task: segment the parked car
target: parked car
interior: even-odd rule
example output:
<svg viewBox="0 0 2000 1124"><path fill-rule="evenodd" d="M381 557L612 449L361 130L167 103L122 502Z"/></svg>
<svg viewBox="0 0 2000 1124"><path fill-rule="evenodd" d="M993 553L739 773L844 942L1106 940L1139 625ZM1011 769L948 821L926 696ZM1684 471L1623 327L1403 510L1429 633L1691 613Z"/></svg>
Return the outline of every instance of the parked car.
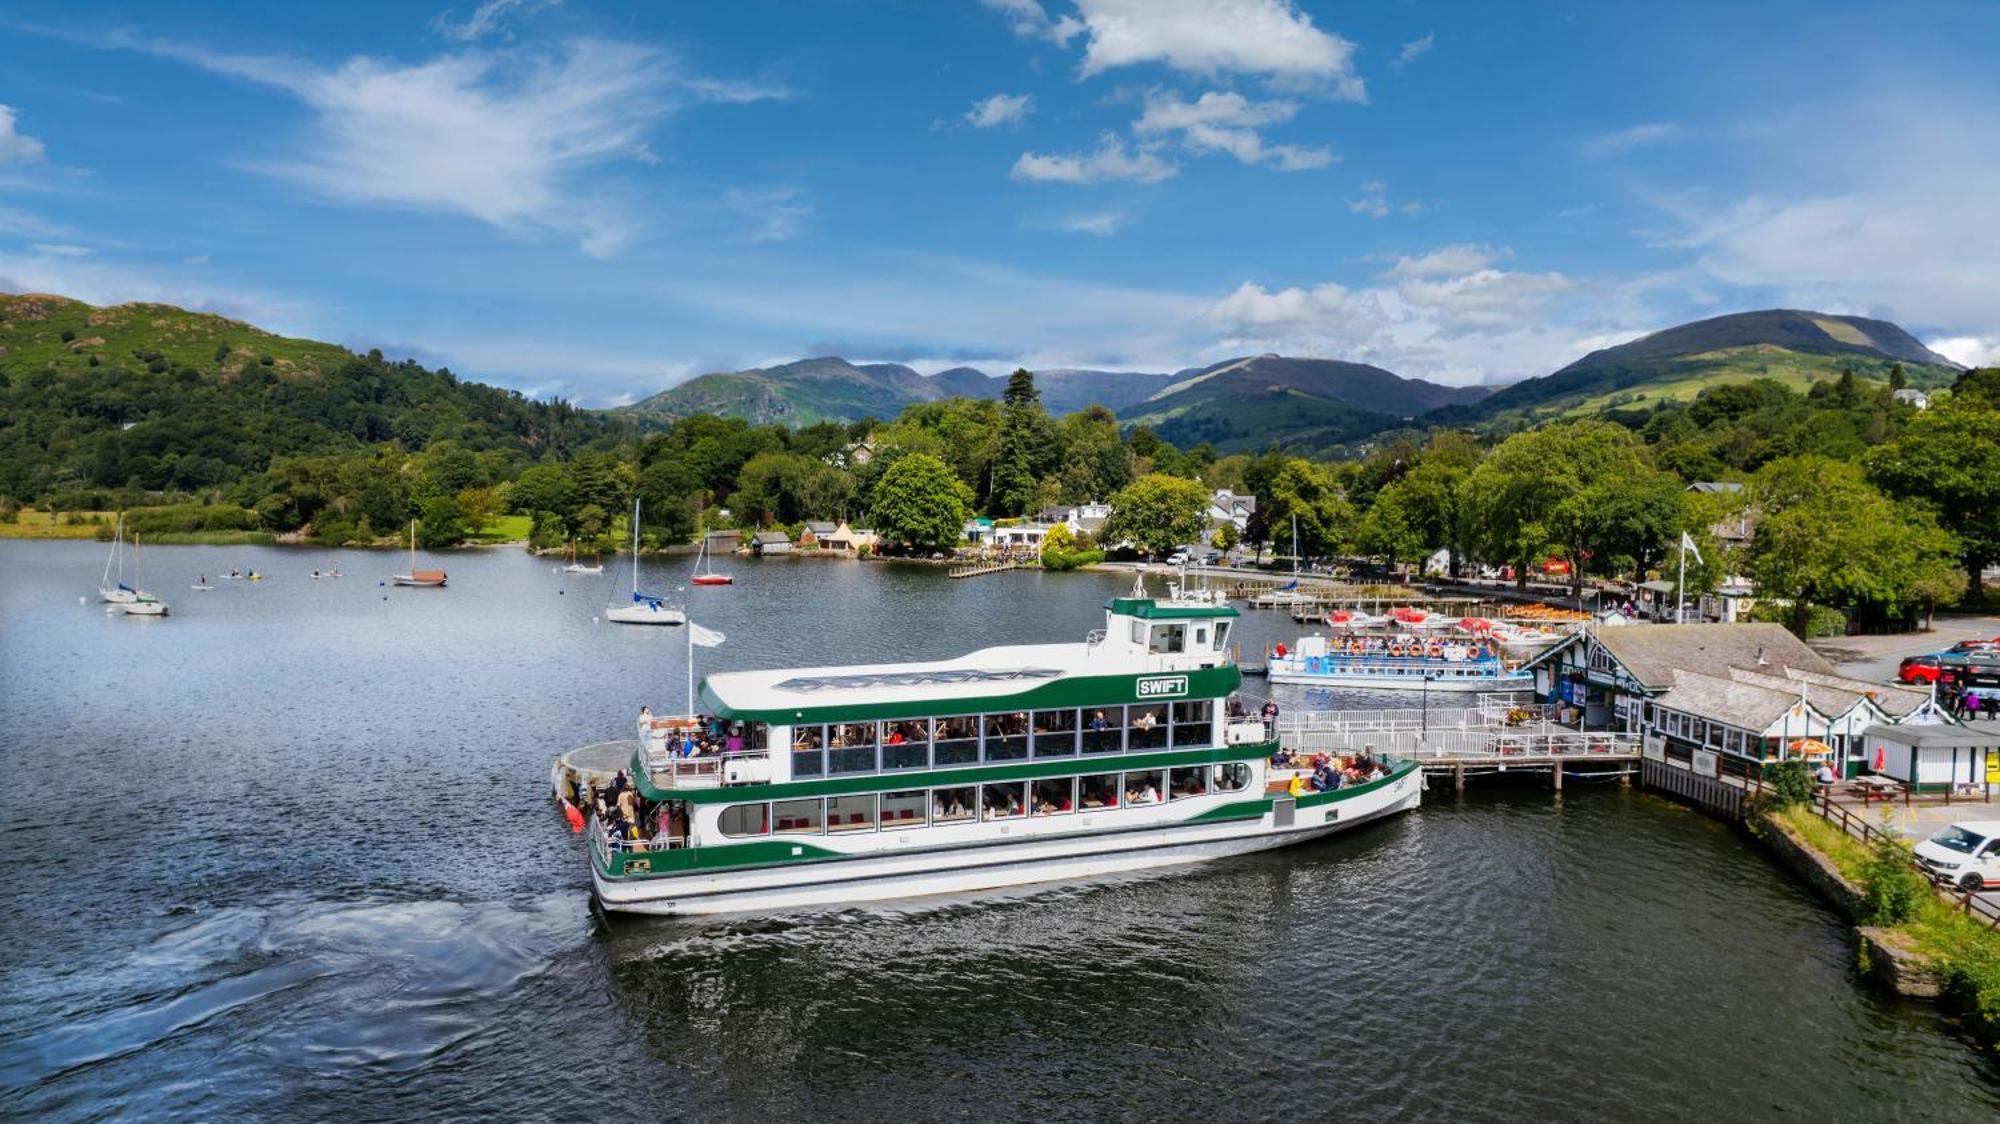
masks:
<svg viewBox="0 0 2000 1124"><path fill-rule="evenodd" d="M1897 675L1899 681L1906 684L1925 683L1935 682L1940 678L1941 662L1939 656L1934 653L1906 657L1900 663Z"/></svg>
<svg viewBox="0 0 2000 1124"><path fill-rule="evenodd" d="M1166 564L1173 566L1181 566L1187 564L1189 559L1188 554L1184 551L1177 551L1166 558Z"/></svg>
<svg viewBox="0 0 2000 1124"><path fill-rule="evenodd" d="M1200 561L1202 565L1211 566L1218 564L1221 560L1221 553L1212 551L1202 556Z"/></svg>
<svg viewBox="0 0 2000 1124"><path fill-rule="evenodd" d="M1988 885L2000 884L2000 821L1969 821L1950 824L1916 846L1915 851L1919 865L1930 877L1964 892L1983 890Z"/></svg>

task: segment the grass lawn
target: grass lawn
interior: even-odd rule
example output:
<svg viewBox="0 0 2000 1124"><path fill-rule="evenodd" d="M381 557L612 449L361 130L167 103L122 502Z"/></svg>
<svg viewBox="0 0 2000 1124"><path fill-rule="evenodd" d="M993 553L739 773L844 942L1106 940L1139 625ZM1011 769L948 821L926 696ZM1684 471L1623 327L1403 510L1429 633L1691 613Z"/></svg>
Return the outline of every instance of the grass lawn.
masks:
<svg viewBox="0 0 2000 1124"><path fill-rule="evenodd" d="M65 512L59 514L23 508L12 522L0 521L0 538L31 539L96 539L100 526L109 527L114 517L111 512Z"/></svg>
<svg viewBox="0 0 2000 1124"><path fill-rule="evenodd" d="M525 515L501 515L490 522L481 533L472 537L472 541L483 543L503 543L524 541L528 538L532 523L532 517Z"/></svg>

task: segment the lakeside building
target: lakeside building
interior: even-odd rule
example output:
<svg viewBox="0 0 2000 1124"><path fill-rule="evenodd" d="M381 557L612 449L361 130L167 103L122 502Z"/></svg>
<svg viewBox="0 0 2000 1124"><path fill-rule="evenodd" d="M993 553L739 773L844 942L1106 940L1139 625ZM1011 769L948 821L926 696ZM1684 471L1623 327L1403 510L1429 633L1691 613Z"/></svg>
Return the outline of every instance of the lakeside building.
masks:
<svg viewBox="0 0 2000 1124"><path fill-rule="evenodd" d="M1113 510L1110 504L1099 501L1092 501L1079 505L1047 508L1037 514L1040 521L1052 524L1060 523L1066 526L1072 534L1088 534L1094 538L1101 530Z"/></svg>
<svg viewBox="0 0 2000 1124"><path fill-rule="evenodd" d="M1731 668L1722 676L1677 669L1673 688L1643 704L1641 731L1662 745L1687 750L1707 750L1751 761L1830 758L1843 775L1853 775L1867 766L1863 737L1868 730L1902 724L1949 723L1941 710L1931 707L1928 692L1874 684L1835 675L1788 668L1782 674Z"/></svg>
<svg viewBox="0 0 2000 1124"><path fill-rule="evenodd" d="M1248 521L1256 511L1257 501L1255 496L1238 494L1226 489L1220 489L1212 495L1207 513L1210 530L1216 530L1225 524L1232 525L1239 534L1246 531Z"/></svg>
<svg viewBox="0 0 2000 1124"><path fill-rule="evenodd" d="M804 524L797 542L797 547L802 550L815 550L827 547L827 540L834 536L839 526L831 521L809 521Z"/></svg>
<svg viewBox="0 0 2000 1124"><path fill-rule="evenodd" d="M1863 757L1876 772L1903 782L1920 791L1939 791L1973 785L1984 795L2000 784L2000 722L1978 721L1966 723L1882 725L1872 727L1863 732Z"/></svg>
<svg viewBox="0 0 2000 1124"><path fill-rule="evenodd" d="M865 549L872 550L877 548L880 538L874 530L855 528L846 520L842 520L821 542L821 548L849 553L857 553Z"/></svg>
<svg viewBox="0 0 2000 1124"><path fill-rule="evenodd" d="M792 553L792 542L788 535L780 531L763 531L755 534L751 541L751 549L754 554L766 556L777 555L784 555Z"/></svg>
<svg viewBox="0 0 2000 1124"><path fill-rule="evenodd" d="M1644 716L1641 704L1674 688L1676 670L1726 676L1729 667L1782 675L1787 668L1832 675L1832 666L1782 626L1768 623L1728 624L1691 623L1592 628L1566 638L1522 665L1534 673L1536 696L1544 701L1558 701L1580 709L1585 729L1615 729L1636 733Z"/></svg>

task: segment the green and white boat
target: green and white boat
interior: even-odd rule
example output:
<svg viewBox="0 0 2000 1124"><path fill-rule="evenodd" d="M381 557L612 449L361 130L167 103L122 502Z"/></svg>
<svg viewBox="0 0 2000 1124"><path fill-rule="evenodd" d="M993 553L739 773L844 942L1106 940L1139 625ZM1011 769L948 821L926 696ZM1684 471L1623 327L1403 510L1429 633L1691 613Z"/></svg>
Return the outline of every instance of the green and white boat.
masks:
<svg viewBox="0 0 2000 1124"><path fill-rule="evenodd" d="M701 682L699 716L643 717L627 769L649 809L638 839L618 839L593 820L589 827L594 895L609 910L671 915L780 910L1072 880L1218 858L1306 841L1417 806L1423 781L1415 762L1392 763L1378 779L1326 792L1287 792L1294 770L1274 768L1275 732L1231 704L1242 678L1229 645L1237 610L1211 601L1127 597L1107 601L1103 628L1080 643L987 648L944 662L720 673ZM689 755L688 743L697 732L711 749Z"/></svg>

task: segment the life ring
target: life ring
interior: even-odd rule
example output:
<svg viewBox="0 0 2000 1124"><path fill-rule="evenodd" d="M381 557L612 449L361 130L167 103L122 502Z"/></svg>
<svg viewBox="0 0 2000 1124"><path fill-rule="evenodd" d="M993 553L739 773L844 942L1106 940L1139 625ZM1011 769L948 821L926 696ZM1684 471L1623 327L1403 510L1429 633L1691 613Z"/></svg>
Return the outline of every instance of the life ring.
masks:
<svg viewBox="0 0 2000 1124"><path fill-rule="evenodd" d="M1322 672L1323 666L1323 660L1319 657L1312 657L1307 660L1307 671L1311 674L1317 674Z"/></svg>

